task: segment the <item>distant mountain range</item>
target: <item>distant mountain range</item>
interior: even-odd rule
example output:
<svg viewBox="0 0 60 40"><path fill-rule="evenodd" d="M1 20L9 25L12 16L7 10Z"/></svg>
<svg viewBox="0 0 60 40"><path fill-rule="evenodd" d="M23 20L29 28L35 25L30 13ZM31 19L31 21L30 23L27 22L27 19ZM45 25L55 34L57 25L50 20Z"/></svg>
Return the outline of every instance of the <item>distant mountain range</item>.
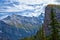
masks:
<svg viewBox="0 0 60 40"><path fill-rule="evenodd" d="M25 4L25 3L20 3L19 1L16 0L2 0L0 1L0 40L17 40L21 38L27 37L32 35L35 35L37 31L38 31L42 23L43 23L43 19L44 19L44 12L43 9L45 9L43 8L44 5L43 5L44 3L41 3L41 4ZM24 7L23 7L24 6ZM41 14L40 13L41 13ZM39 14L40 14L40 15ZM26 15L26 16L25 15Z"/></svg>
<svg viewBox="0 0 60 40"><path fill-rule="evenodd" d="M28 36L35 35L36 33L39 29L39 28L41 25L44 18L43 13L41 13L41 15L37 17L28 17L14 14L1 19L0 22L0 30L1 28L0 32L2 35L0 36L4 38L3 39L18 40L16 39L22 38Z"/></svg>

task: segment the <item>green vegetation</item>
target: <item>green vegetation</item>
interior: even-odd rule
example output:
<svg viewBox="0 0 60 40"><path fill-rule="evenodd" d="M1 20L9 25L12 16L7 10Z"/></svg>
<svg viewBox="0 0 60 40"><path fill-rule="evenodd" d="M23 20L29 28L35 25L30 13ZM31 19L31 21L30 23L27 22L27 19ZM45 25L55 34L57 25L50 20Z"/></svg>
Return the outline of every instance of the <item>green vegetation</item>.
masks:
<svg viewBox="0 0 60 40"><path fill-rule="evenodd" d="M35 38L36 38L36 40L46 40L45 35L44 35L44 30L42 26L39 31L36 33ZM42 25L43 26L43 25Z"/></svg>
<svg viewBox="0 0 60 40"><path fill-rule="evenodd" d="M19 40L45 40L44 31L43 33L43 28L41 26L39 30L36 34L37 35L35 35L28 37L21 39Z"/></svg>
<svg viewBox="0 0 60 40"><path fill-rule="evenodd" d="M37 35L35 35L21 39L19 40L60 40L59 37L60 39L59 31L60 33L60 26L57 20L56 19L54 12L53 6L51 9L50 18L50 25L49 23L50 31L51 31L49 35L48 36L47 38L44 34L44 28L42 24L42 26L36 34Z"/></svg>
<svg viewBox="0 0 60 40"><path fill-rule="evenodd" d="M49 40L59 40L59 33L58 35L59 31L58 33L59 24L55 17L54 11L52 10L54 10L52 6L51 10L50 17L51 22L50 20L50 27L51 33L49 37L50 37Z"/></svg>

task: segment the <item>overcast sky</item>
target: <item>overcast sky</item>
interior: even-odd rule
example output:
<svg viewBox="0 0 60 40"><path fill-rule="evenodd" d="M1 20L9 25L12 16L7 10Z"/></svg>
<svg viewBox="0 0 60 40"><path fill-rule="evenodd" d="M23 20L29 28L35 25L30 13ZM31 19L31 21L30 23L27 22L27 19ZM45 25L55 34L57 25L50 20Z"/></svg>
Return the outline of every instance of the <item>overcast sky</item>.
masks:
<svg viewBox="0 0 60 40"><path fill-rule="evenodd" d="M47 4L59 4L60 1L58 0L1 0L0 3L1 1L0 6L0 12L19 12L23 15L28 16L37 16L41 14L42 13L44 13L44 9ZM2 2L5 1L4 3Z"/></svg>

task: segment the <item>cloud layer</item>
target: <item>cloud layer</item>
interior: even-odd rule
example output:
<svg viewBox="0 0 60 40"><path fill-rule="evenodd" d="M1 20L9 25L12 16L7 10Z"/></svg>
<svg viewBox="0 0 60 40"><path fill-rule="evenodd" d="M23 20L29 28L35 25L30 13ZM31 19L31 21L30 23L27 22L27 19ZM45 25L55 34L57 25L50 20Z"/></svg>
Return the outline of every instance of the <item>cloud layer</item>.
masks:
<svg viewBox="0 0 60 40"><path fill-rule="evenodd" d="M30 17L34 16L38 16L42 13L44 13L44 9L47 4L57 4L59 2L55 0L2 0L4 1L0 1L0 12L20 12L19 14L25 16L32 16ZM4 3L3 4L3 2L4 2ZM9 13L7 13L7 14L8 14Z"/></svg>

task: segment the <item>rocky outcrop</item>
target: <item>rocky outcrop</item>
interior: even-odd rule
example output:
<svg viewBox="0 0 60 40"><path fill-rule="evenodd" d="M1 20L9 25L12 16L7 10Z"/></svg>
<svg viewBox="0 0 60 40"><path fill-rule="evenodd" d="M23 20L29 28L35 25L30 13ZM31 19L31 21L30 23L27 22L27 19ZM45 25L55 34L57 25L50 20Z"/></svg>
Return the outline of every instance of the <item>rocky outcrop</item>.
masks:
<svg viewBox="0 0 60 40"><path fill-rule="evenodd" d="M49 24L51 20L50 19L51 7L53 7L53 12L55 13L55 17L59 23L60 21L60 5L58 5L50 4L46 6L45 10L45 14L44 25L45 35L49 35L50 32L49 27L50 27Z"/></svg>

